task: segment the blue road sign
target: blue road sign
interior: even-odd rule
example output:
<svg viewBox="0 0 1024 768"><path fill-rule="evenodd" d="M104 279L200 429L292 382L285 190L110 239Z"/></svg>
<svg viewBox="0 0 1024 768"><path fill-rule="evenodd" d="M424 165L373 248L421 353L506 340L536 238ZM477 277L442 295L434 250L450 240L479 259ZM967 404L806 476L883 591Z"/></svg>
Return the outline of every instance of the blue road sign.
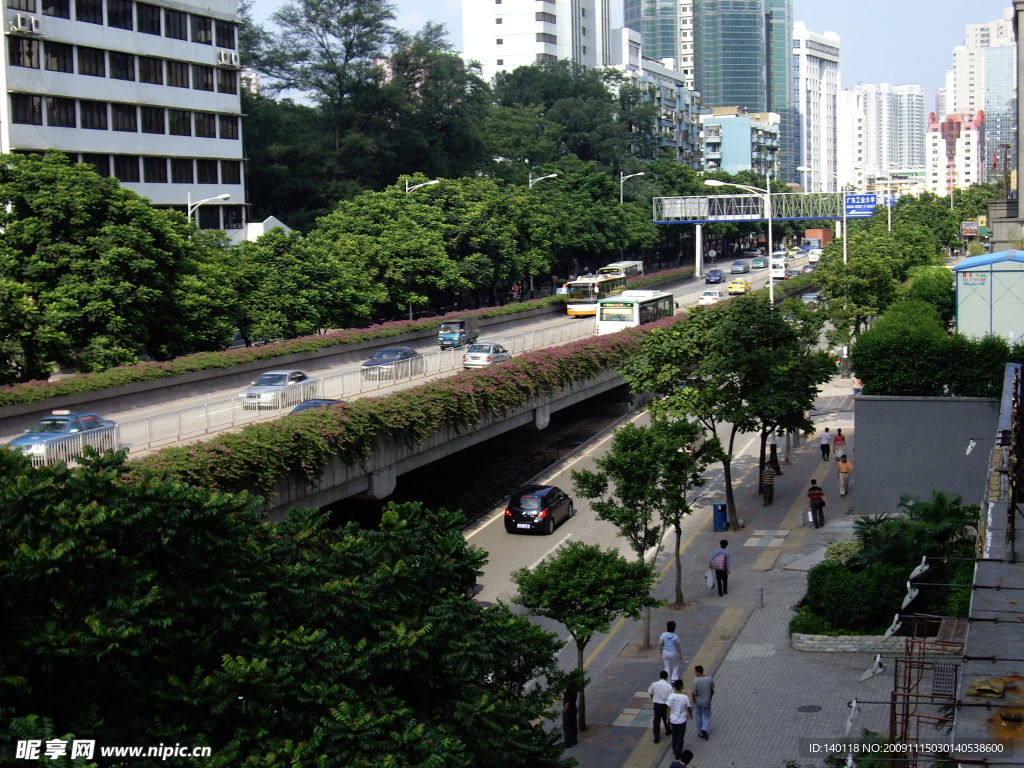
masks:
<svg viewBox="0 0 1024 768"><path fill-rule="evenodd" d="M877 196L874 194L846 194L845 198L846 214L847 218L871 218L877 205Z"/></svg>

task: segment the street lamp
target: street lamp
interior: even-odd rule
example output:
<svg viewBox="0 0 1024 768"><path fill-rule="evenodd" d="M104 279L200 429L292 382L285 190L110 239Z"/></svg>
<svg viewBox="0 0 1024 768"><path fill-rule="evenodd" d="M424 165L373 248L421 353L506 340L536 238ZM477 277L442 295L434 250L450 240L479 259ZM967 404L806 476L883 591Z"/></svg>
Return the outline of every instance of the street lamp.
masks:
<svg viewBox="0 0 1024 768"><path fill-rule="evenodd" d="M844 264L848 264L848 251L847 247L848 241L846 198L845 190L839 190L840 198L842 209L842 226L843 258ZM799 172L809 172L826 173L836 178L837 188L839 187L839 177L838 173L826 170L824 171L805 166L800 166L795 169Z"/></svg>
<svg viewBox="0 0 1024 768"><path fill-rule="evenodd" d="M624 201L623 191L624 185L624 181L631 178L645 175L645 172L640 172L632 174L627 175L620 171L620 206Z"/></svg>
<svg viewBox="0 0 1024 768"><path fill-rule="evenodd" d="M413 191L422 187L423 187L440 183L440 180L433 180L417 184L410 186L409 182L407 179L405 182L405 189L406 195Z"/></svg>
<svg viewBox="0 0 1024 768"><path fill-rule="evenodd" d="M187 218L192 221L194 212L201 206L206 203L216 200L226 200L230 199L230 194L225 193L198 201L194 205L191 201L190 193L187 193Z"/></svg>
<svg viewBox="0 0 1024 768"><path fill-rule="evenodd" d="M774 308L774 282L771 269L773 247L772 220L770 181L767 189L760 188L741 184L725 182L715 179L705 179L705 185L713 187L730 186L745 190L749 192L763 196L765 200L765 211L768 225L767 230L767 246L769 266L769 278L768 282L770 303Z"/></svg>
<svg viewBox="0 0 1024 768"><path fill-rule="evenodd" d="M553 178L558 176L558 173L553 173L542 176L536 178L532 177L532 172L529 176L529 180L528 184L529 188L532 188L534 184L542 180Z"/></svg>

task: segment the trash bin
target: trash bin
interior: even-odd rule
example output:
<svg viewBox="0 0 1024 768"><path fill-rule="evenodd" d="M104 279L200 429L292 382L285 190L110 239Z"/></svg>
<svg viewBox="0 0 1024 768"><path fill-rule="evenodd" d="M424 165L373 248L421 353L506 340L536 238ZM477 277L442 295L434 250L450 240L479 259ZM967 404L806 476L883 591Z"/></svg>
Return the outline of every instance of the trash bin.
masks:
<svg viewBox="0 0 1024 768"><path fill-rule="evenodd" d="M727 503L717 503L713 505L713 530L716 532L724 532L728 530Z"/></svg>

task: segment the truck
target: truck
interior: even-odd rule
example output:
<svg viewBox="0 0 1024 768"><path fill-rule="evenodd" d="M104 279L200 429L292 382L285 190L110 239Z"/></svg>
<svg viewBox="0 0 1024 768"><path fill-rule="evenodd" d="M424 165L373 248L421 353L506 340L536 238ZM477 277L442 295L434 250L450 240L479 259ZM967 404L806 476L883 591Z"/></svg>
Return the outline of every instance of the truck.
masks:
<svg viewBox="0 0 1024 768"><path fill-rule="evenodd" d="M446 321L440 325L438 332L437 343L441 349L462 347L476 342L479 336L479 319L475 316Z"/></svg>

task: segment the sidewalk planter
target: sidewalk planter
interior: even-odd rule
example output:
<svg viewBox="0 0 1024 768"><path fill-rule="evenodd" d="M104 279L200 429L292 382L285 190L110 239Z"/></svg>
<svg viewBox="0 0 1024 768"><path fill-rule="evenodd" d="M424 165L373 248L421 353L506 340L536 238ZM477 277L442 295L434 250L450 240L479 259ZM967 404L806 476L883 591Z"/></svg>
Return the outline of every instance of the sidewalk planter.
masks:
<svg viewBox="0 0 1024 768"><path fill-rule="evenodd" d="M843 653L903 653L904 637L892 637L885 639L880 635L852 635L844 636L816 635L793 633L790 638L793 650L810 652Z"/></svg>

